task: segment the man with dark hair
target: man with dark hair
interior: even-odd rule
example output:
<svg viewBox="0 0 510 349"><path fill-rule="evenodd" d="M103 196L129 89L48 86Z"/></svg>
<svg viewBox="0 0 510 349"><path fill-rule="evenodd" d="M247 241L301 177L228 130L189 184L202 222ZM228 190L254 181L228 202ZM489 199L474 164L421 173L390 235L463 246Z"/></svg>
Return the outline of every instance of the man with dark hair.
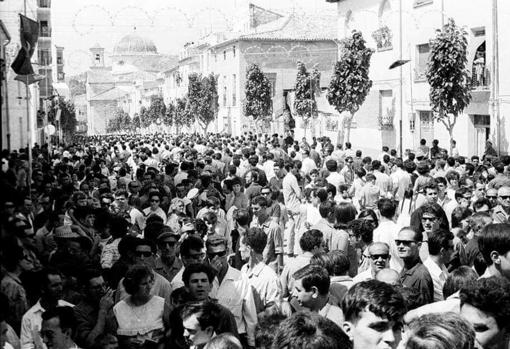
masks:
<svg viewBox="0 0 510 349"><path fill-rule="evenodd" d="M401 340L402 326L402 320L406 310L405 302L401 294L392 286L380 281L370 280L355 284L347 293L342 303L342 308L345 319L343 329L353 343L353 349L365 349L396 348Z"/></svg>
<svg viewBox="0 0 510 349"><path fill-rule="evenodd" d="M278 276L273 269L266 265L263 257L263 253L266 248L268 237L262 229L256 228L250 228L241 239L240 250L241 256L243 260L249 260L241 269L241 272L247 276L250 285L254 290L254 299L259 317L263 315L269 314L278 309L278 304L281 297L281 288Z"/></svg>
<svg viewBox="0 0 510 349"><path fill-rule="evenodd" d="M290 303L290 299L291 294L294 289L294 283L295 281L293 277L294 273L305 266L309 264L311 259L314 254L324 251L324 244L323 235L321 231L314 229L304 232L299 241L303 253L292 259L289 259L285 265L283 270L280 276L280 280L282 288L282 296L283 300L282 305L282 311L285 314L290 316L291 312Z"/></svg>
<svg viewBox="0 0 510 349"><path fill-rule="evenodd" d="M395 240L398 235L398 227L394 220L397 207L394 200L384 198L379 200L377 204L380 215L380 220L378 225L373 232L373 242L385 242L389 247L389 251L391 258L389 261L389 267L399 272L400 272L403 266L403 261L398 257L397 248L395 244Z"/></svg>
<svg viewBox="0 0 510 349"><path fill-rule="evenodd" d="M327 318L329 319L339 326L341 326L344 319L342 310L338 307L329 303L329 298L330 278L326 269L317 265L310 264L297 271L293 276L296 281L294 287L293 297L296 297L300 306Z"/></svg>
<svg viewBox="0 0 510 349"><path fill-rule="evenodd" d="M204 243L202 239L196 236L189 236L183 240L180 246L180 255L183 266L179 272L175 275L171 282L172 289L175 290L179 288L184 286L183 279L182 281L184 271L186 266L193 263L200 263L204 262L206 256Z"/></svg>
<svg viewBox="0 0 510 349"><path fill-rule="evenodd" d="M44 347L42 338L39 332L42 321L42 315L45 311L58 306L73 306L73 305L61 299L63 291L63 283L61 273L54 269L45 269L39 272L41 292L41 297L36 304L23 315L21 326L20 341L22 349L43 349Z"/></svg>
<svg viewBox="0 0 510 349"><path fill-rule="evenodd" d="M414 231L411 227L408 227L401 229L395 242L397 246L399 257L404 261L404 267L401 272L401 281L403 286L415 289L419 291L421 295L422 304L424 304L432 302L434 291L432 279L429 272L420 260L420 250L423 240L423 236L421 232Z"/></svg>
<svg viewBox="0 0 510 349"><path fill-rule="evenodd" d="M190 303L184 306L180 313L180 315L184 329L184 337L188 345L192 348L200 349L204 348L211 338L223 332L220 326L221 322L221 309L217 303L210 301L206 301L198 303Z"/></svg>
<svg viewBox="0 0 510 349"><path fill-rule="evenodd" d="M75 340L80 347L87 348L92 347L99 336L105 333L116 333L112 327L113 314L112 309L114 302L112 289L106 287L101 271L96 269L92 269L85 271L80 281L85 296L82 300L74 309L74 313L76 320L76 335Z"/></svg>
<svg viewBox="0 0 510 349"><path fill-rule="evenodd" d="M218 300L220 304L232 310L236 320L238 331L244 344L254 347L255 341L254 333L257 320L257 313L252 289L249 284L248 278L238 270L231 267L228 263L226 239L222 236L217 235L213 235L208 237L206 244L208 262L216 271L217 277L214 281L214 286L210 296Z"/></svg>
<svg viewBox="0 0 510 349"><path fill-rule="evenodd" d="M482 277L498 276L510 279L510 258L508 257L510 250L510 234L508 233L510 230L510 224L506 223L502 224L488 224L484 229L482 233L478 238L478 245L481 253L487 265L486 273Z"/></svg>
<svg viewBox="0 0 510 349"><path fill-rule="evenodd" d="M45 311L42 315L42 321L40 333L43 341L48 348L55 349L73 349L78 347L73 341L76 325L76 321L72 308L68 306L59 306Z"/></svg>
<svg viewBox="0 0 510 349"><path fill-rule="evenodd" d="M508 280L500 277L491 277L487 278L482 278L460 290L460 314L469 322L473 325L475 331L477 346L484 349L495 348L504 348L508 347L508 334L510 323L510 284Z"/></svg>
<svg viewBox="0 0 510 349"><path fill-rule="evenodd" d="M433 282L434 291L433 298L434 302L443 300L443 287L448 275L448 271L445 265L450 262L454 250L454 246L453 242L454 236L450 231L442 230L436 230L428 233L428 243L429 257L423 263L429 272Z"/></svg>
<svg viewBox="0 0 510 349"><path fill-rule="evenodd" d="M319 349L351 349L352 345L345 333L332 321L317 314L309 312L298 312L282 322L278 328L272 344L272 348L277 349L300 349L304 348Z"/></svg>
<svg viewBox="0 0 510 349"><path fill-rule="evenodd" d="M334 250L340 250L347 254L349 237L347 232L343 230L337 230L335 227L336 220L335 209L335 202L327 200L320 204L319 208L319 212L322 218L311 228L321 231L323 234L325 242L329 251Z"/></svg>
<svg viewBox="0 0 510 349"><path fill-rule="evenodd" d="M373 174L376 178L375 185L379 187L381 191L380 193L381 197L388 197L392 192L392 182L390 178L386 173L382 172L382 165L380 161L378 160L373 160L372 163Z"/></svg>
<svg viewBox="0 0 510 349"><path fill-rule="evenodd" d="M267 237L267 244L264 249L263 258L266 265L272 268L275 272L279 273L283 267L283 238L281 229L279 224L274 221L267 210L267 200L262 196L256 196L252 202L253 219L249 227L262 229L265 233Z"/></svg>
<svg viewBox="0 0 510 349"><path fill-rule="evenodd" d="M332 159L329 159L325 164L325 166L329 173L330 173L328 177L326 177L327 182L335 186L337 189L339 185L345 183L345 181L343 177L339 172L338 174L338 165L336 160Z"/></svg>

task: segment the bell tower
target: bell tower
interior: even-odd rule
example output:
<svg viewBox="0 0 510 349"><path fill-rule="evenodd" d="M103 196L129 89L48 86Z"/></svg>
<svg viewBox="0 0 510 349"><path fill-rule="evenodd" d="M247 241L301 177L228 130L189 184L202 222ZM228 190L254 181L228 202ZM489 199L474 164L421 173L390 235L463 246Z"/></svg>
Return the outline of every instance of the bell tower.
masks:
<svg viewBox="0 0 510 349"><path fill-rule="evenodd" d="M91 68L103 68L105 67L104 56L104 48L102 47L97 43L91 48L90 49L92 62L91 63Z"/></svg>

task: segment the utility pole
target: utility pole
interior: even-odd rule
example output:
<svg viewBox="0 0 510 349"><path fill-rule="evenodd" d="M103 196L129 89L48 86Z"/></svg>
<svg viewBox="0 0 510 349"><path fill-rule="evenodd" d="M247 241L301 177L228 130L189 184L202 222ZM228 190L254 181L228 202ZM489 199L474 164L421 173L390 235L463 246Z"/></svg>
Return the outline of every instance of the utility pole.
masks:
<svg viewBox="0 0 510 349"><path fill-rule="evenodd" d="M399 118L399 138L400 158L403 158L403 109L404 105L403 98L403 68L402 64L399 68L399 82L400 86L399 91L400 109ZM403 33L402 2L404 0L399 0L399 60L402 61L403 57L403 36L402 38Z"/></svg>
<svg viewBox="0 0 510 349"><path fill-rule="evenodd" d="M496 121L496 124L498 155L501 155L501 129L499 101L499 55L498 32L498 0L492 0L492 48L493 52L492 57L492 77L491 92L493 117Z"/></svg>

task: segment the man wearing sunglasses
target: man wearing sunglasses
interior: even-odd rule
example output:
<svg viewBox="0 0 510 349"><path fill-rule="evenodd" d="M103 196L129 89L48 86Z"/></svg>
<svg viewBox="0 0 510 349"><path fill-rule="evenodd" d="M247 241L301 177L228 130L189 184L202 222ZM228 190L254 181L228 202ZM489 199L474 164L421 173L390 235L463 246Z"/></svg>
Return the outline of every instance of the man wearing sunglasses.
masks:
<svg viewBox="0 0 510 349"><path fill-rule="evenodd" d="M510 215L510 187L504 186L498 189L497 195L498 199L497 200L498 205L493 208L493 223L507 223L509 219Z"/></svg>
<svg viewBox="0 0 510 349"><path fill-rule="evenodd" d="M390 254L390 250L388 244L383 242L374 242L369 246L368 250L370 261L370 268L360 273L353 278L353 284L369 280L374 279L377 272L381 270L389 267L389 262L391 258Z"/></svg>
<svg viewBox="0 0 510 349"><path fill-rule="evenodd" d="M158 256L155 261L154 270L170 282L181 269L183 265L179 257L176 256L176 246L180 236L178 233L174 232L169 227L165 226L161 230L160 234L157 238L157 242Z"/></svg>
<svg viewBox="0 0 510 349"><path fill-rule="evenodd" d="M405 227L398 232L398 237L395 241L397 248L398 255L404 261L404 267L400 274L401 281L403 286L415 289L419 291L421 299L421 304L426 304L432 302L434 292L432 279L428 270L420 261L420 249L424 235L420 231L416 231L409 227Z"/></svg>
<svg viewBox="0 0 510 349"><path fill-rule="evenodd" d="M252 289L250 286L247 276L238 270L233 268L228 264L227 249L227 243L225 237L218 235L213 235L208 237L206 244L207 252L207 257L210 264L217 272L217 277L213 283L213 288L210 294L211 298L217 299L220 304L231 310L235 317L239 334L243 343L249 347L254 347L255 343L255 329L257 322L257 312Z"/></svg>

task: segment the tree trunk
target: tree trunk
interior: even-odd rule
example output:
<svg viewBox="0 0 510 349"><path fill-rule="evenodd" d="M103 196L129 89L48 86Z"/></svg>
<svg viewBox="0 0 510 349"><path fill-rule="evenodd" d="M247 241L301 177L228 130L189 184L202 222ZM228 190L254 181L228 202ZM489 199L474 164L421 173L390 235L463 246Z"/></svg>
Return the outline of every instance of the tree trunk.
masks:
<svg viewBox="0 0 510 349"><path fill-rule="evenodd" d="M350 142L350 135L351 125L353 118L354 114L349 114L349 116L347 116L345 121L346 133L346 142Z"/></svg>

